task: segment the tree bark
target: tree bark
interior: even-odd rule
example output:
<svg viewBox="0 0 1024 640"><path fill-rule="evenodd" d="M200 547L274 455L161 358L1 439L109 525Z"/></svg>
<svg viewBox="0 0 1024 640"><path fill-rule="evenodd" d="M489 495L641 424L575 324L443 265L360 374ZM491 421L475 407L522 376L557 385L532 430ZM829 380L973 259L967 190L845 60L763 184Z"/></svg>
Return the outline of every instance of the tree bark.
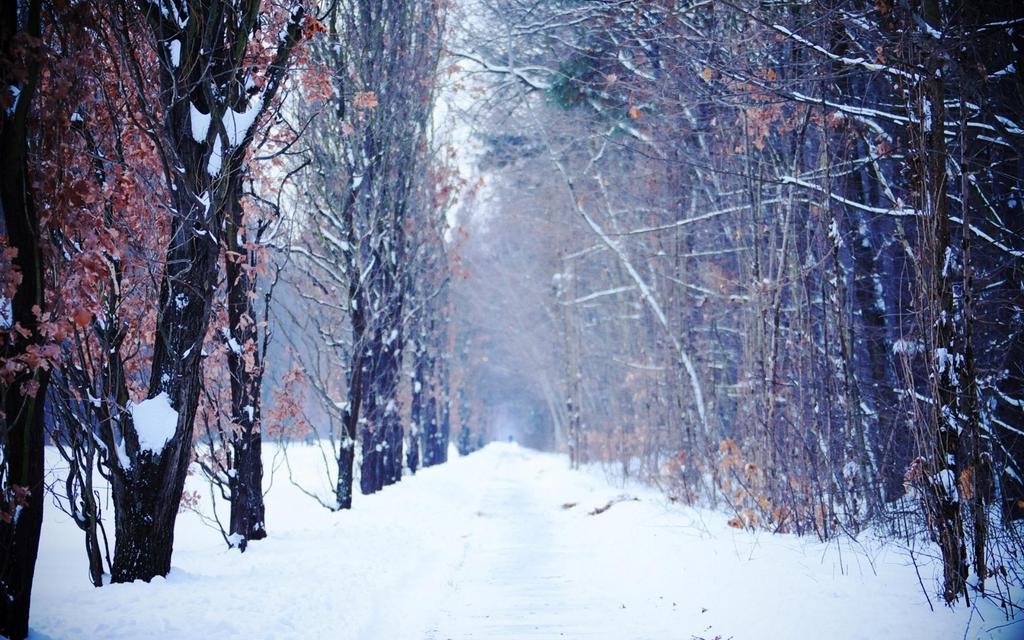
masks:
<svg viewBox="0 0 1024 640"><path fill-rule="evenodd" d="M256 294L256 283L252 272L256 265L257 257L254 250L245 246L245 231L241 201L242 191L242 168L240 160L230 173L226 215L225 260L229 341L227 353L231 392L232 446L234 475L230 477L230 510L229 535L234 536L235 544L244 552L248 541L266 538L264 503L262 489L263 470L261 452L261 395L263 368L255 310L252 304Z"/></svg>
<svg viewBox="0 0 1024 640"><path fill-rule="evenodd" d="M423 434L423 466L427 467L436 465L442 462L439 449L440 439L437 408L437 400L435 396L431 394L426 403L426 407L425 426Z"/></svg>
<svg viewBox="0 0 1024 640"><path fill-rule="evenodd" d="M930 289L932 343L936 360L933 386L935 394L932 416L935 433L933 475L927 480L932 494L932 520L943 561L944 597L948 604L966 595L967 559L958 491L960 440L959 434L963 420L958 391L963 385L973 389L973 383L965 379L958 348L963 346L954 320L956 311L953 290L954 250L951 240L944 126L945 118L945 92L941 61L932 56L927 62L928 73L920 88L923 100L921 134L922 138L921 181L924 210L930 212L932 237L928 239L931 278ZM927 0L923 5L923 19L934 28L941 28L940 7L937 0Z"/></svg>
<svg viewBox="0 0 1024 640"><path fill-rule="evenodd" d="M4 154L0 166L0 204L9 245L18 252L12 261L23 276L10 305L12 326L19 324L30 334L26 337L15 337L15 331L8 332L11 341L5 340L3 358L8 359L22 357L31 346L42 344L36 311L45 311L42 240L38 214L33 201L28 173L27 119L40 74L40 60L29 39L40 36L41 3L35 0L24 9L24 26L19 28L19 3L5 3L0 16L0 50L8 61L18 59L16 47L27 45L23 82L17 82L6 70L0 71L1 91L21 85L17 105L0 113L0 147ZM27 637L32 587L43 516L44 401L50 374L45 368L32 368L18 375L4 391L3 459L6 469L0 501L4 516L0 523L0 547L4 550L0 571L0 633L16 640Z"/></svg>
<svg viewBox="0 0 1024 640"><path fill-rule="evenodd" d="M200 348L207 329L216 277L219 248L216 238L218 222L206 220L204 212L187 196L178 198L178 210L189 214L175 218L161 290L160 305L149 393L149 399L165 392L178 415L174 435L158 453L140 449L135 426L122 429L129 463L114 471L112 484L116 513L116 539L112 576L113 582L148 581L169 571L174 526L191 455L193 426L202 382L200 372ZM175 194L192 192L183 184Z"/></svg>
<svg viewBox="0 0 1024 640"><path fill-rule="evenodd" d="M338 509L350 509L352 505L355 454L358 431L359 418L362 406L362 384L363 378L360 372L363 365L364 356L361 348L355 348L353 352L352 368L349 373L348 405L343 417L343 439L338 452L338 471L335 495ZM361 312L355 312L352 316L354 329L363 325Z"/></svg>
<svg viewBox="0 0 1024 640"><path fill-rule="evenodd" d="M423 422L426 415L425 406L425 388L428 352L421 337L413 342L414 371L412 381L410 416L409 449L407 455L407 464L411 473L415 474L420 464L420 441L425 431Z"/></svg>
<svg viewBox="0 0 1024 640"><path fill-rule="evenodd" d="M390 338L392 323L382 322L382 327L376 328L368 349L371 355L361 371L364 377L363 420L360 434L362 442L362 457L360 487L363 494L371 494L401 478L401 447L396 448L395 433L401 434L401 426L395 400L400 366L400 351L394 345L399 338Z"/></svg>

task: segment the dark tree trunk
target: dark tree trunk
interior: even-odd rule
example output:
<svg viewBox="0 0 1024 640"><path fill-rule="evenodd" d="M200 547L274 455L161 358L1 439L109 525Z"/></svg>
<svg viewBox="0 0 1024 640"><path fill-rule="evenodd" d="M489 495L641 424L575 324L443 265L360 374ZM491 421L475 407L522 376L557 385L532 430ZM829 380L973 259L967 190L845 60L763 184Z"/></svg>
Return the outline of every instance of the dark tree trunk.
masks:
<svg viewBox="0 0 1024 640"><path fill-rule="evenodd" d="M48 374L38 370L32 375L19 376L7 392L8 396L4 408L8 417L4 454L7 464L7 484L2 506L6 515L10 514L12 520L0 522L0 543L4 550L0 589L0 633L11 638L23 638L27 636L32 585L43 517L44 421L44 403ZM20 386L34 378L38 386L37 397L27 396L20 391ZM19 318L16 301L13 306L15 319Z"/></svg>
<svg viewBox="0 0 1024 640"><path fill-rule="evenodd" d="M442 462L438 449L439 439L439 434L437 414L437 403L435 395L431 395L427 401L426 406L426 414L424 418L423 445L423 466L427 467L436 465Z"/></svg>
<svg viewBox="0 0 1024 640"><path fill-rule="evenodd" d="M372 310L373 317L371 335L355 340L355 344L363 344L368 356L359 372L363 376L362 389L363 419L360 434L362 441L362 457L360 487L363 494L369 494L400 480L402 459L402 429L397 402L398 382L401 370L401 343L402 293L398 285L397 260L389 257L386 247L401 243L401 235L395 230L390 230L398 237L377 246L371 274L367 278L369 303L359 304ZM382 238L387 233L378 228Z"/></svg>
<svg viewBox="0 0 1024 640"><path fill-rule="evenodd" d="M0 521L0 548L4 549L0 574L0 633L16 640L27 637L32 586L43 515L44 402L49 376L47 371L41 368L19 374L4 391L3 464L7 466L0 501L3 517ZM18 250L12 262L21 272L22 279L11 301L11 320L28 330L29 336L15 338L14 332L9 332L10 341L5 340L3 357L7 359L22 356L28 347L40 341L38 322L32 308L45 309L43 262L39 221L30 190L27 159L27 120L40 72L38 53L28 47L29 53L24 54L22 83L7 75L15 69L0 70L0 91L20 84L20 95L16 108L0 112L0 149L4 153L0 168L0 206L9 246ZM30 43L22 38L40 35L41 3L37 1L24 6L24 31L19 30L19 3L6 2L0 14L0 50L6 60L19 60L18 46Z"/></svg>
<svg viewBox="0 0 1024 640"><path fill-rule="evenodd" d="M932 495L931 515L936 538L942 555L945 599L948 604L967 594L967 560L957 483L959 478L960 430L965 426L958 391L964 386L973 389L973 382L966 380L961 358L956 357L963 345L955 325L956 310L953 292L953 248L951 238L946 161L947 150L944 132L945 112L945 88L941 73L942 62L933 57L927 61L928 74L922 84L922 94L927 97L922 108L922 123L935 123L930 127L921 126L923 152L921 165L922 209L930 212L932 237L926 240L929 249L930 291L932 344L937 361L933 384L935 392L932 415L935 432L933 474L928 481ZM934 28L941 27L941 9L937 0L927 0L923 5L923 19Z"/></svg>
<svg viewBox="0 0 1024 640"><path fill-rule="evenodd" d="M192 431L201 383L199 347L206 333L219 252L216 243L207 237L195 237L193 221L187 219L175 235L190 234L191 238L183 242L172 241L167 260L168 265L189 265L176 274L172 284L167 276L162 286L161 307L149 398L165 392L178 415L175 433L159 452L141 451L134 428L124 429L125 446L132 464L115 472L112 486L116 511L116 539L112 576L113 582L148 581L169 571L174 527L192 449ZM188 296L186 305L174 301L185 299L179 296Z"/></svg>
<svg viewBox="0 0 1024 640"><path fill-rule="evenodd" d="M336 490L336 500L338 509L350 509L352 505L353 484L354 474L355 444L354 438L340 448L338 463L339 469Z"/></svg>
<svg viewBox="0 0 1024 640"><path fill-rule="evenodd" d="M399 482L401 478L402 472L404 437L404 429L402 425L400 416L396 410L387 415L387 441L383 485L385 486Z"/></svg>
<svg viewBox="0 0 1024 640"><path fill-rule="evenodd" d="M435 440L436 444L435 464L447 463L450 434L450 389L449 364L446 359L442 359L440 378L441 387L440 406L436 413L439 421Z"/></svg>
<svg viewBox="0 0 1024 640"><path fill-rule="evenodd" d="M89 570L90 580L94 587L99 587L103 586L104 567L101 550L97 533L97 521L93 517L85 524L91 530L85 537L86 552L89 563ZM92 507L94 513L96 507Z"/></svg>
<svg viewBox="0 0 1024 640"><path fill-rule="evenodd" d="M378 480L381 474L380 465L381 451L383 446L382 439L383 426L380 421L381 413L378 406L380 399L376 394L375 374L379 356L373 356L363 361L363 368L354 375L361 375L364 379L364 386L366 393L362 408L363 418L360 422L359 436L361 445L360 490L365 495L374 493L382 486Z"/></svg>
<svg viewBox="0 0 1024 640"><path fill-rule="evenodd" d="M422 341L418 340L414 342L414 372L412 380L410 415L409 448L407 454L407 465L411 473L415 474L418 469L420 461L420 440L423 432L424 402L424 382L426 349Z"/></svg>
<svg viewBox="0 0 1024 640"><path fill-rule="evenodd" d="M338 509L350 509L352 504L354 473L354 464L360 412L362 407L362 376L360 372L363 365L364 357L362 349L354 349L352 368L349 373L348 407L343 416L343 439L338 454L338 473L335 494ZM354 331L363 325L361 312L354 312L353 318Z"/></svg>
<svg viewBox="0 0 1024 640"><path fill-rule="evenodd" d="M382 328L375 331L369 350L372 364L363 368L365 396L363 400L362 453L360 488L363 494L371 494L400 479L401 469L401 447L399 439L396 450L396 440L401 437L402 430L395 400L400 366L400 351L393 346L398 339L387 340L391 333L391 328ZM385 322L385 327L394 326Z"/></svg>
<svg viewBox="0 0 1024 640"><path fill-rule="evenodd" d="M457 442L457 448L460 455L465 456L469 454L473 451L472 431L469 427L464 425L459 432Z"/></svg>
<svg viewBox="0 0 1024 640"><path fill-rule="evenodd" d="M163 151L178 165L173 171L165 166L171 209L171 231L162 277L148 398L153 399L163 393L178 416L173 434L157 451L142 450L132 418L126 414L120 428L127 460L111 469L116 518L116 535L112 577L113 582L147 581L170 570L173 530L192 451L193 428L201 385L201 350L208 326L217 275L225 211L238 191L229 191L228 178L235 178L255 134L255 126L246 129L240 139L228 138L223 119L229 107L260 100L256 120L272 101L284 79L290 54L301 35L304 13L301 6L291 13L259 96L244 97L239 91L251 71L233 52L247 44L258 27L261 2L237 3L203 22L191 15L180 62L169 60L170 43L183 36L181 28L161 12L149 7L126 8L124 32L135 27L134 18L145 18L149 23L160 64ZM194 113L206 114L213 126L208 126L202 139L196 136ZM111 452L118 448L111 429L104 435ZM142 84L153 79L139 76L135 81ZM221 171L221 149L227 169Z"/></svg>
<svg viewBox="0 0 1024 640"><path fill-rule="evenodd" d="M248 541L262 539L267 536L264 517L265 511L262 490L263 470L261 456L261 435L258 429L252 429L247 433L243 432L232 444L234 454L235 474L232 479L229 533L236 536L234 544L244 551Z"/></svg>
<svg viewBox="0 0 1024 640"><path fill-rule="evenodd" d="M116 540L112 571L112 581L118 583L139 580L150 581L153 577L166 575L170 569L174 527L181 490L174 484L175 476L173 456L166 454L155 460L148 454L121 478L115 478L112 489L115 507L115 530Z"/></svg>
<svg viewBox="0 0 1024 640"><path fill-rule="evenodd" d="M175 192L178 215L174 218L162 284L149 394L149 399L166 392L170 405L178 413L175 433L158 452L141 450L134 426L121 425L129 464L114 470L112 485L116 513L116 534L112 578L113 582L148 581L169 571L174 526L192 450L192 432L202 380L200 354L208 324L219 259L218 231L221 224L215 219L209 219L206 207L188 194L197 192L194 185L182 182ZM110 436L107 446L117 447Z"/></svg>
<svg viewBox="0 0 1024 640"><path fill-rule="evenodd" d="M418 433L410 433L409 444L409 448L406 454L406 460L410 473L414 475L419 467L419 437Z"/></svg>
<svg viewBox="0 0 1024 640"><path fill-rule="evenodd" d="M402 289L396 284L401 282L397 265L390 266L388 296L391 321L381 330L384 336L382 357L385 365L385 375L378 379L385 399L382 418L384 444L382 466L381 487L399 482L402 476L404 431L398 406L399 381L402 374L403 341L402 320Z"/></svg>
<svg viewBox="0 0 1024 640"><path fill-rule="evenodd" d="M261 454L261 392L263 368L256 317L253 302L256 292L256 282L253 274L257 258L255 251L245 246L245 234L241 202L242 188L242 168L240 158L229 177L226 223L225 259L229 340L227 354L231 391L231 415L233 426L231 445L233 454L234 474L230 479L230 513L229 534L234 537L234 544L244 551L249 540L258 540L266 537L264 503L262 489L263 468Z"/></svg>

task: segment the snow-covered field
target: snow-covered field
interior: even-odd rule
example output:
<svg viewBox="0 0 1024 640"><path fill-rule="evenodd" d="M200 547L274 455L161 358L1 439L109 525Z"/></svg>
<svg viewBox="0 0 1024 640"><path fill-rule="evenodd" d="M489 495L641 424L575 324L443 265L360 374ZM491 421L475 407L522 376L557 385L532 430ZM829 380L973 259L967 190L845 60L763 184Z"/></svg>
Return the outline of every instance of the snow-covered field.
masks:
<svg viewBox="0 0 1024 640"><path fill-rule="evenodd" d="M252 544L245 554L225 549L220 537L191 512L179 517L172 572L165 580L94 588L88 582L81 533L54 507L46 514L32 612L32 638L118 639L135 638L323 638L439 640L545 638L670 639L875 639L1016 638L1024 636L1024 623L1009 624L996 608L984 602L977 610L937 608L930 611L913 565L904 551L866 539L826 545L786 535L755 534L728 528L725 515L670 505L654 489L611 487L597 471L572 472L564 457L497 442L472 455L422 472L372 497L359 496L352 512L330 513L291 485L283 468L276 471L267 499L269 539ZM313 485L319 464L318 449L291 447L292 470ZM934 592L938 567L933 564L919 568L925 587ZM618 502L597 516L588 513L626 492L640 500Z"/></svg>

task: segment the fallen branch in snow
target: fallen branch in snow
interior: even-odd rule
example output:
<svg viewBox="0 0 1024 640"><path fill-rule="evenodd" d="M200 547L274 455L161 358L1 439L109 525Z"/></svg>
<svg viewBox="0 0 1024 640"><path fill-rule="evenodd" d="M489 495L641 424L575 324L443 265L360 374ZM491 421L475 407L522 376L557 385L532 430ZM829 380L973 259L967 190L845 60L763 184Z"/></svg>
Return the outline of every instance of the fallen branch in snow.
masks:
<svg viewBox="0 0 1024 640"><path fill-rule="evenodd" d="M605 512L615 504L620 502L637 501L641 500L638 497L625 495L621 495L607 502L604 506L595 508L587 514L592 516L601 514Z"/></svg>

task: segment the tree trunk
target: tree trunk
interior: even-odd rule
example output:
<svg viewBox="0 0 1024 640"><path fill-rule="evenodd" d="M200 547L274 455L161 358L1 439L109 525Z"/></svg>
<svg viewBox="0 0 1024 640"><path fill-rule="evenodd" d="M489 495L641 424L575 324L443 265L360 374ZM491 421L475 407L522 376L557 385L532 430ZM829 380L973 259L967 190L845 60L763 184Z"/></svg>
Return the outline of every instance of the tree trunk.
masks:
<svg viewBox="0 0 1024 640"><path fill-rule="evenodd" d="M426 360L428 356L425 345L421 339L414 342L414 372L412 380L410 415L409 449L407 456L407 464L411 473L415 474L418 468L420 460L420 438L424 432L423 421L425 414L424 389L425 375L427 368Z"/></svg>
<svg viewBox="0 0 1024 640"><path fill-rule="evenodd" d="M426 414L424 418L423 447L423 466L426 467L437 465L441 462L439 450L439 443L440 439L437 410L437 401L435 396L431 394L426 403Z"/></svg>
<svg viewBox="0 0 1024 640"><path fill-rule="evenodd" d="M360 487L363 494L371 494L400 479L402 454L401 450L402 430L397 403L398 380L401 369L401 293L396 285L398 281L391 269L397 268L386 259L387 252L378 249L373 273L366 279L370 287L376 287L368 292L372 301L368 307L373 310L373 326L364 348L369 355L359 373L363 376L363 418L360 434L362 441L362 457Z"/></svg>
<svg viewBox="0 0 1024 640"><path fill-rule="evenodd" d="M363 494L371 494L399 479L401 470L401 448L395 449L395 433L402 434L395 398L400 352L392 346L397 339L387 340L391 330L388 322L385 326L377 329L368 348L371 354L370 364L363 368L365 395L361 434L362 442L362 458L360 487Z"/></svg>
<svg viewBox="0 0 1024 640"><path fill-rule="evenodd" d="M360 490L365 495L375 493L382 485L379 480L381 475L380 460L383 447L383 430L382 417L379 405L380 399L376 382L376 371L379 355L364 360L363 369L355 375L363 375L366 392L363 404L363 418L360 422L361 463L360 470Z"/></svg>
<svg viewBox="0 0 1024 640"><path fill-rule="evenodd" d="M9 417L4 454L8 468L8 486L3 497L5 513L12 513L11 522L0 522L0 543L6 551L0 578L0 633L14 639L25 638L27 634L32 586L43 517L44 421L43 401L49 374L36 370L34 377L39 386L37 397L30 397L19 391L22 385L34 376L20 376L7 391L8 397L4 409Z"/></svg>
<svg viewBox="0 0 1024 640"><path fill-rule="evenodd" d="M351 509L352 503L355 452L359 418L362 402L362 376L360 372L363 361L363 350L358 348L353 350L353 357L352 368L349 373L348 407L343 415L343 424L344 432L338 454L338 471L335 495L338 509ZM357 313L353 315L353 326L361 326L362 313Z"/></svg>
<svg viewBox="0 0 1024 640"><path fill-rule="evenodd" d="M191 455L193 427L201 384L200 352L207 328L216 277L219 246L217 239L218 220L206 220L207 212L188 194L196 192L192 185L181 184L175 192L179 214L174 218L162 284L149 394L149 399L166 392L171 407L178 413L174 435L156 453L140 449L135 425L121 425L129 464L114 470L112 487L116 511L116 536L112 578L113 582L148 581L169 571L174 525ZM116 443L108 436L108 446L117 447Z"/></svg>
<svg viewBox="0 0 1024 640"><path fill-rule="evenodd" d="M932 416L935 431L934 456L934 473L928 481L932 495L932 519L943 562L944 598L950 604L966 593L967 559L958 491L960 440L959 434L964 422L957 390L974 385L961 377L963 359L958 357L958 348L963 346L957 335L953 289L954 251L951 241L944 127L945 117L945 90L941 72L942 62L933 56L927 61L928 77L922 84L922 148L921 179L924 210L930 213L932 237L926 240L931 249L929 267L931 275L930 290L932 343L936 360L933 386L935 395ZM941 28L940 9L938 0L929 0L923 4L923 19L934 28Z"/></svg>
<svg viewBox="0 0 1024 640"><path fill-rule="evenodd" d="M435 464L441 464L448 461L448 448L450 437L450 380L449 363L447 359L442 357L440 376L440 406L436 413L438 421L437 431L435 437Z"/></svg>
<svg viewBox="0 0 1024 640"><path fill-rule="evenodd" d="M181 490L175 483L174 456L165 455L154 460L148 453L121 478L115 477L112 485L115 508L115 528L116 540L112 571L112 581L118 583L142 580L149 582L153 577L166 575L170 570L174 527Z"/></svg>
<svg viewBox="0 0 1024 640"><path fill-rule="evenodd" d="M258 540L266 537L264 501L262 492L261 423L261 392L263 369L256 318L253 302L256 292L256 283L253 273L257 259L255 251L245 246L245 233L241 203L242 169L240 161L231 172L226 215L225 259L229 340L227 354L231 391L231 416L233 428L231 439L235 475L230 478L230 517L229 532L236 540L235 544L244 552L248 540Z"/></svg>
<svg viewBox="0 0 1024 640"><path fill-rule="evenodd" d="M7 468L0 504L4 513L0 525L0 546L4 551L0 575L0 633L16 640L27 637L31 594L43 515L44 402L49 376L46 370L39 368L19 374L5 391L2 459ZM5 342L3 359L11 359L24 355L27 348L40 342L37 317L32 308L45 309L43 270L39 221L30 190L27 160L27 119L40 73L39 60L34 53L27 53L24 62L24 79L16 107L0 112L0 149L4 154L0 166L0 205L9 246L18 252L12 261L23 276L10 306L12 325L19 323L30 333L27 337ZM21 58L16 49L25 35L37 37L40 33L41 3L35 0L25 9L24 32L18 30L19 3L6 3L0 13L0 51L8 61ZM18 84L7 69L0 71L0 90L5 91Z"/></svg>

